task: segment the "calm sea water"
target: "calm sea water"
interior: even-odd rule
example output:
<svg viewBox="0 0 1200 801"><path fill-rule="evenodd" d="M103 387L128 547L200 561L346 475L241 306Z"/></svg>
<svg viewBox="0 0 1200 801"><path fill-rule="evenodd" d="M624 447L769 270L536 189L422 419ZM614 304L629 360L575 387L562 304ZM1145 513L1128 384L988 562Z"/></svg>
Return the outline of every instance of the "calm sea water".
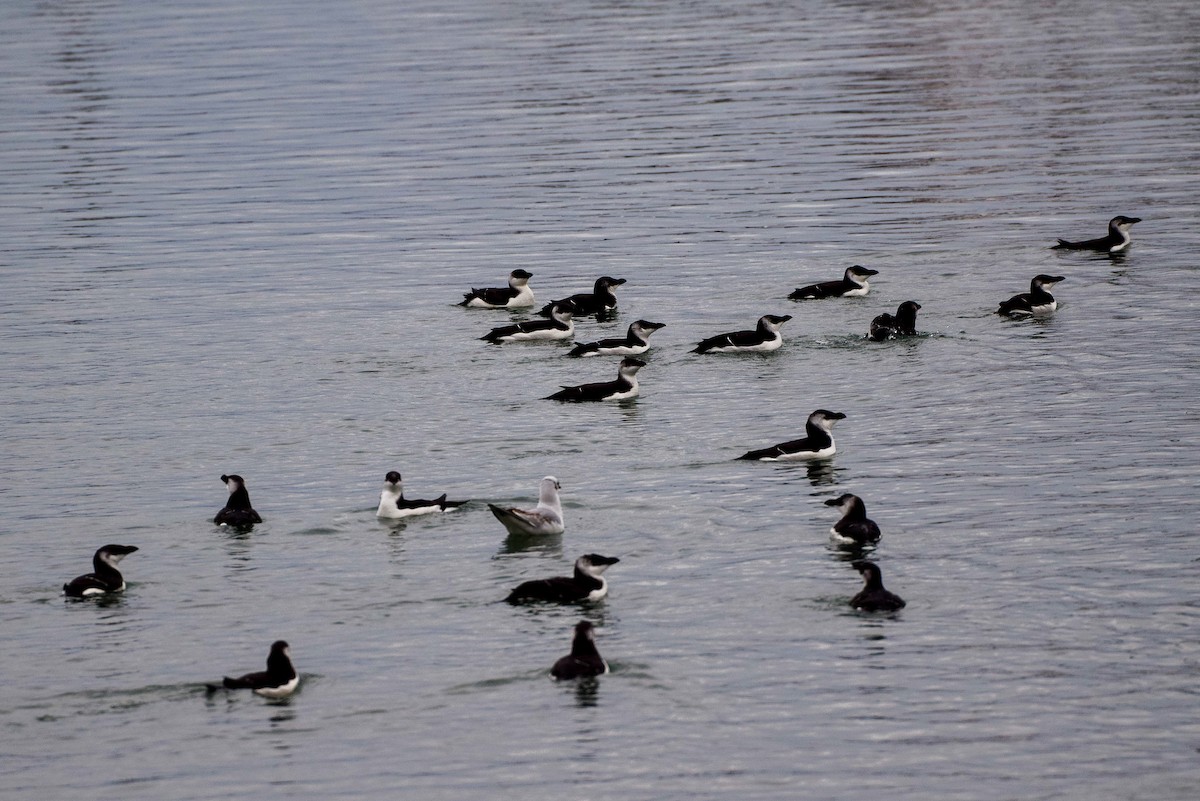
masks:
<svg viewBox="0 0 1200 801"><path fill-rule="evenodd" d="M1193 3L569 2L46 2L0 7L0 423L4 444L0 785L4 799L611 798L1192 799L1200 782L1197 508L1200 209L1200 8ZM530 270L540 300L585 290L602 273L627 279L615 320L580 322L579 341L619 335L637 317L661 321L635 402L579 407L539 400L562 385L611 378L615 359L568 360L564 344L488 346L478 336L523 315L456 308L467 287L497 285L517 266ZM894 616L859 615L846 607L861 581L827 537L836 514L821 502L845 491L861 495L885 533L873 556L908 607ZM591 607L512 608L498 601L520 580L563 573L587 551L619 556L608 601ZM484 502L529 503L546 473L562 480L568 532L538 546L508 540ZM742 451L795 437L817 407L844 412L837 458L820 468L734 461ZM203 694L203 682L259 668L273 639L287 638L304 684L287 703ZM108 541L140 546L123 564L130 589L114 603L65 603L59 590ZM793 314L782 350L759 357L698 357L687 352L700 337L750 326L763 313ZM613 674L578 688L545 679L579 618L592 619ZM456 513L394 525L373 516L384 473L402 470L409 495L474 499ZM1059 314L1044 322L1003 321L990 312L1040 272L1062 274ZM786 294L860 262L880 270L866 299L796 304ZM1142 217L1128 255L1109 257L1049 250L1056 237L1091 238L1117 213ZM214 528L224 471L243 474L265 522L246 535ZM917 299L920 339L880 344L862 341L871 317Z"/></svg>

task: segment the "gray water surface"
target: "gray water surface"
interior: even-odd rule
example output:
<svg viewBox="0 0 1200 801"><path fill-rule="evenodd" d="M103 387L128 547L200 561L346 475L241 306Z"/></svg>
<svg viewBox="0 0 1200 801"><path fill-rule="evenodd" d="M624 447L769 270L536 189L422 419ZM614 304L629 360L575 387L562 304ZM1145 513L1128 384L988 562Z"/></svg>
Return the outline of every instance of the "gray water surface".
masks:
<svg viewBox="0 0 1200 801"><path fill-rule="evenodd" d="M0 7L0 421L4 450L0 623L5 639L0 727L0 795L13 799L596 798L1194 799L1200 781L1195 502L1199 454L1200 12L1194 3L549 2L136 3L15 2ZM470 286L495 286L522 266L541 301L585 290L599 274L627 278L615 319L579 321L578 342L619 335L638 317L660 321L636 401L579 407L540 400L560 386L612 378L616 359L566 359L569 344L487 345L477 337L525 314L455 307ZM895 615L862 615L846 606L861 580L827 536L836 515L822 500L854 491L885 533L870 555L909 606ZM607 601L587 607L511 607L499 601L520 580L567 573L578 554L619 555ZM544 474L562 480L567 533L539 544L510 540L485 503L531 503ZM735 461L743 451L796 437L813 408L842 411L836 458L819 467ZM304 682L288 702L203 692L205 681L261 668L271 640L287 639ZM64 602L60 589L105 542L132 543L125 596L103 603ZM613 672L594 683L557 685L545 678L579 618L591 619ZM695 341L787 313L784 348L763 356L694 356ZM451 514L393 524L373 514L385 472L402 471L409 495L473 499ZM1059 313L1045 321L1005 321L991 312L1040 272L1061 274ZM786 294L858 263L880 270L866 298L795 304ZM243 474L264 523L245 534L213 527L227 472ZM1055 238L1097 237L1116 213L1142 217L1127 255L1051 251ZM870 318L911 298L921 303L918 339L866 343Z"/></svg>

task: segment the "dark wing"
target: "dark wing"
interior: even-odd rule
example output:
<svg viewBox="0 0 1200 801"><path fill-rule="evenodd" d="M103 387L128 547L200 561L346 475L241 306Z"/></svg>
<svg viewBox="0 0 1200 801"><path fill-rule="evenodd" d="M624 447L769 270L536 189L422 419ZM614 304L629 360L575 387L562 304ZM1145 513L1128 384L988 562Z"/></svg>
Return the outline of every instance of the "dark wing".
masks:
<svg viewBox="0 0 1200 801"><path fill-rule="evenodd" d="M796 440L790 441L761 449L750 451L737 458L745 460L756 460L766 458L776 458L802 449L808 442L808 438L804 438Z"/></svg>
<svg viewBox="0 0 1200 801"><path fill-rule="evenodd" d="M244 526L262 522L261 518L255 510L251 509L233 509L225 508L220 511L214 519L214 523L218 525Z"/></svg>
<svg viewBox="0 0 1200 801"><path fill-rule="evenodd" d="M89 589L97 589L107 593L110 589L109 585L100 579L94 574L87 574L78 577L63 586L64 593L72 597L83 597L85 591Z"/></svg>
<svg viewBox="0 0 1200 801"><path fill-rule="evenodd" d="M1029 311L1031 308L1031 297L1029 293L1024 293L1015 296L1005 301L1001 302L997 311L998 314L1010 314L1016 311Z"/></svg>
<svg viewBox="0 0 1200 801"><path fill-rule="evenodd" d="M1110 248L1109 241L1107 237L1077 242L1073 242L1061 239L1057 239L1058 243L1052 248L1057 249L1094 250L1102 250L1106 251Z"/></svg>
<svg viewBox="0 0 1200 801"><path fill-rule="evenodd" d="M438 498L430 500L426 499L407 499L402 497L397 500L397 507L401 509L409 509L436 506L444 509L446 505L446 493Z"/></svg>
<svg viewBox="0 0 1200 801"><path fill-rule="evenodd" d="M511 287L501 288L474 288L468 293L464 293L464 300L458 305L467 306L474 299L479 299L490 305L502 306L507 304L518 292Z"/></svg>
<svg viewBox="0 0 1200 801"><path fill-rule="evenodd" d="M843 527L835 526L835 530L841 535L852 539L859 543L877 542L881 537L881 533L877 525L869 519L864 521L855 521L850 523Z"/></svg>
<svg viewBox="0 0 1200 801"><path fill-rule="evenodd" d="M873 319L870 326L870 331L869 338L875 341L882 341L888 339L896 333L897 322L894 316L889 313L884 313Z"/></svg>
<svg viewBox="0 0 1200 801"><path fill-rule="evenodd" d="M580 593L578 587L572 579L565 577L556 577L552 578L524 582L511 592L506 601L510 603L519 603L525 601L545 601L561 603L568 603L580 600L584 597Z"/></svg>
<svg viewBox="0 0 1200 801"><path fill-rule="evenodd" d="M557 304L566 304L570 305L575 316L580 317L597 313L600 309L596 297L593 293L579 293L560 300L553 300L546 304L538 313L541 317L550 317L552 308Z"/></svg>
<svg viewBox="0 0 1200 801"><path fill-rule="evenodd" d="M593 343L588 343L576 344L574 348L568 353L568 356L577 357L583 356L585 354L597 352L604 342L595 342Z"/></svg>
<svg viewBox="0 0 1200 801"><path fill-rule="evenodd" d="M788 297L793 300L806 299L816 299L828 297L836 293L843 283L840 281L831 281L829 282L823 282L796 289Z"/></svg>
<svg viewBox="0 0 1200 801"><path fill-rule="evenodd" d="M627 346L631 343L625 338L611 338L589 343L577 344L568 355L571 356L581 356L585 354L598 352L601 348L613 348Z"/></svg>
<svg viewBox="0 0 1200 801"><path fill-rule="evenodd" d="M719 335L702 340L692 352L697 353L703 353L715 348L733 346L746 346L755 342L756 331L738 331Z"/></svg>
<svg viewBox="0 0 1200 801"><path fill-rule="evenodd" d="M589 661L582 660L572 655L567 655L556 661L550 673L553 677L560 680L594 676L599 675L603 672L602 666L594 664Z"/></svg>
<svg viewBox="0 0 1200 801"><path fill-rule="evenodd" d="M249 673L237 678L223 677L223 686L229 689L257 689L275 685L269 673L265 672L259 672Z"/></svg>
<svg viewBox="0 0 1200 801"><path fill-rule="evenodd" d="M564 386L560 391L548 396L548 399L567 401L587 401L598 400L609 394L615 382L598 382L575 386Z"/></svg>
<svg viewBox="0 0 1200 801"><path fill-rule="evenodd" d="M884 589L870 590L864 589L851 599L850 604L854 608L869 612L882 611L893 611L903 608L907 603L899 597Z"/></svg>
<svg viewBox="0 0 1200 801"><path fill-rule="evenodd" d="M499 340L504 337L519 333L525 333L542 329L547 327L547 321L543 320L528 320L522 322L502 327L496 328L480 339L494 342Z"/></svg>

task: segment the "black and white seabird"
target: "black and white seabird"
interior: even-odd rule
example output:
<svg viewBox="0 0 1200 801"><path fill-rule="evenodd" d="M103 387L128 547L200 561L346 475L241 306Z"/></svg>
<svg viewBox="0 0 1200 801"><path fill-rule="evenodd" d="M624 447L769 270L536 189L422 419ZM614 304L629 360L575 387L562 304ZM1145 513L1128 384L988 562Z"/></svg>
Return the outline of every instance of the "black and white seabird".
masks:
<svg viewBox="0 0 1200 801"><path fill-rule="evenodd" d="M796 289L788 297L793 300L830 298L835 297L858 297L867 295L870 287L868 281L869 277L877 275L879 271L857 265L846 268L843 279L818 283Z"/></svg>
<svg viewBox="0 0 1200 801"><path fill-rule="evenodd" d="M252 507L244 479L238 475L221 475L221 481L226 484L229 494L225 507L218 512L214 519L214 524L238 527L261 523L262 519Z"/></svg>
<svg viewBox="0 0 1200 801"><path fill-rule="evenodd" d="M299 684L299 677L292 665L288 643L280 639L272 644L267 659L265 671L249 673L237 678L223 677L223 687L227 689L250 689L255 693L268 698L277 699L285 698L293 693ZM211 693L221 688L211 684L206 686Z"/></svg>
<svg viewBox="0 0 1200 801"><path fill-rule="evenodd" d="M874 341L882 341L902 336L916 336L915 322L917 313L922 307L914 301L904 301L897 309L895 315L884 313L874 318L871 323L868 338Z"/></svg>
<svg viewBox="0 0 1200 801"><path fill-rule="evenodd" d="M792 319L791 315L765 315L758 320L756 329L732 332L703 339L691 353L702 353L768 352L780 348L783 342L780 330L783 324Z"/></svg>
<svg viewBox="0 0 1200 801"><path fill-rule="evenodd" d="M575 561L573 577L562 576L524 582L515 588L505 600L514 604L529 601L544 601L558 603L571 603L601 600L608 594L608 584L602 574L612 565L620 562L619 558L593 554L582 555Z"/></svg>
<svg viewBox="0 0 1200 801"><path fill-rule="evenodd" d="M808 416L805 426L807 435L803 438L782 443L767 448L750 451L737 458L747 460L774 461L793 461L825 459L835 455L836 446L830 431L837 421L844 419L846 415L822 409L818 409Z"/></svg>
<svg viewBox="0 0 1200 801"><path fill-rule="evenodd" d="M1109 221L1107 235L1096 239L1076 242L1058 239L1058 244L1051 247L1059 249L1088 250L1115 253L1125 250L1131 243L1130 229L1132 225L1140 222L1141 218L1123 216L1119 215Z"/></svg>
<svg viewBox="0 0 1200 801"><path fill-rule="evenodd" d="M856 609L869 612L882 611L896 611L906 606L905 601L898 596L890 592L883 587L880 568L875 563L864 560L856 560L850 564L863 575L864 583L864 588L850 600L850 606Z"/></svg>
<svg viewBox="0 0 1200 801"><path fill-rule="evenodd" d="M553 305L567 301L571 303L577 316L583 317L595 314L599 315L616 307L617 303L615 288L626 283L626 279L618 279L607 276L603 276L595 280L593 292L575 294L563 300L552 301L544 306L539 312L542 317L550 316Z"/></svg>
<svg viewBox="0 0 1200 801"><path fill-rule="evenodd" d="M598 676L608 673L609 669L607 664L600 655L595 644L594 625L588 621L581 621L576 626L570 654L557 660L551 670L551 676L556 680L565 680Z"/></svg>
<svg viewBox="0 0 1200 801"><path fill-rule="evenodd" d="M588 343L576 344L568 355L574 357L583 357L601 355L616 355L627 356L644 354L649 348L649 338L656 331L666 325L641 319L630 324L625 338L612 338Z"/></svg>
<svg viewBox="0 0 1200 801"><path fill-rule="evenodd" d="M1066 279L1062 276L1052 276L1044 274L1040 274L1031 279L1030 292L1020 294L1000 303L997 314L1019 317L1028 316L1044 316L1053 313L1057 307L1057 302L1048 289L1057 283Z"/></svg>
<svg viewBox="0 0 1200 801"><path fill-rule="evenodd" d="M826 506L837 507L843 515L830 530L833 538L840 542L861 545L877 542L882 535L877 524L866 516L865 503L855 494L846 493L835 499L829 499L824 502Z"/></svg>
<svg viewBox="0 0 1200 801"><path fill-rule="evenodd" d="M522 269L516 269L511 272L508 281L508 286L503 288L474 288L469 292L464 294L464 300L457 305L466 307L495 309L504 308L522 308L534 306L534 294L528 284L532 274Z"/></svg>
<svg viewBox="0 0 1200 801"><path fill-rule="evenodd" d="M556 303L552 308L551 319L534 319L496 328L491 331L480 339L494 343L530 341L564 340L571 337L574 333L573 310L568 303Z"/></svg>
<svg viewBox="0 0 1200 801"><path fill-rule="evenodd" d="M382 518L397 519L411 516L442 512L455 509L468 502L466 501L448 501L446 493L435 499L406 499L403 494L402 476L396 471L389 471L385 478L385 486L381 492L377 515Z"/></svg>
<svg viewBox="0 0 1200 801"><path fill-rule="evenodd" d="M503 507L488 503L489 509L512 535L548 535L561 534L565 530L561 502L558 491L562 486L554 476L547 476L541 480L538 506L534 509L530 510L513 507Z"/></svg>
<svg viewBox="0 0 1200 801"><path fill-rule="evenodd" d="M62 587L66 596L79 598L105 595L124 591L126 586L122 575L117 568L117 564L127 555L139 550L137 546L129 546L117 544L108 544L98 549L93 556L93 572L77 577Z"/></svg>
<svg viewBox="0 0 1200 801"><path fill-rule="evenodd" d="M639 386L636 374L646 363L630 355L621 360L617 378L611 381L591 383L575 386L563 386L561 390L550 395L546 399L575 402L624 400L636 397L639 393Z"/></svg>

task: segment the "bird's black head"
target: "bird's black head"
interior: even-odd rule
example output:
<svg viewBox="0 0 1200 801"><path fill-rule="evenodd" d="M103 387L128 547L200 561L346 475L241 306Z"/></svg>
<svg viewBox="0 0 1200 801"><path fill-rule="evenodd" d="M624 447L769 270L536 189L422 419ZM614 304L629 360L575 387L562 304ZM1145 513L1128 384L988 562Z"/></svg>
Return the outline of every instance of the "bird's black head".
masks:
<svg viewBox="0 0 1200 801"><path fill-rule="evenodd" d="M99 548L97 554L103 553L107 553L114 556L122 557L139 550L138 546L129 546L117 544L109 544Z"/></svg>
<svg viewBox="0 0 1200 801"><path fill-rule="evenodd" d="M599 566L605 566L618 563L621 559L614 557L608 557L594 553L586 554L581 558L589 561L592 565Z"/></svg>
<svg viewBox="0 0 1200 801"><path fill-rule="evenodd" d="M402 479L400 473L396 471L389 471L385 477L385 482L391 484L400 484Z"/></svg>
<svg viewBox="0 0 1200 801"><path fill-rule="evenodd" d="M881 572L879 568L875 563L865 560L856 560L851 563L852 567L862 574L864 580L870 583L874 581L878 581L881 577Z"/></svg>

